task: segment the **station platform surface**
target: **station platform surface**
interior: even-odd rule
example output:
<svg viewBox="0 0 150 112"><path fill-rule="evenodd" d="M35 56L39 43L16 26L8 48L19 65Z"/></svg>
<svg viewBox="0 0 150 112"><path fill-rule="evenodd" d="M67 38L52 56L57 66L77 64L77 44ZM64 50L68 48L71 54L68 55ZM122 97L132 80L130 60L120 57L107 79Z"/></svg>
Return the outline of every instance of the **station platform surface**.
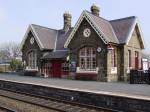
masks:
<svg viewBox="0 0 150 112"><path fill-rule="evenodd" d="M22 76L11 74L0 74L0 80L11 81L13 82L24 83L30 84L43 86L50 87L65 89L73 90L78 91L90 92L98 94L103 94L108 95L119 96L131 98L137 99L141 99L148 100L150 101L150 85L144 84L131 84L120 82L116 82L112 83L108 82L104 82L88 81L83 81L73 80L63 79L45 78L38 77Z"/></svg>

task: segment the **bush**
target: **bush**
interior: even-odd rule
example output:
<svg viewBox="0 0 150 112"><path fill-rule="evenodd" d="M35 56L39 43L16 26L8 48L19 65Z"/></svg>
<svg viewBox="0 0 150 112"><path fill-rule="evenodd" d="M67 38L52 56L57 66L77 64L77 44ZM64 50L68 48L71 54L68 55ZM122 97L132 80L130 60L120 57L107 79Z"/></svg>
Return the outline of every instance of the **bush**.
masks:
<svg viewBox="0 0 150 112"><path fill-rule="evenodd" d="M22 62L18 60L14 59L10 62L10 69L13 71L21 70L23 67L22 66Z"/></svg>

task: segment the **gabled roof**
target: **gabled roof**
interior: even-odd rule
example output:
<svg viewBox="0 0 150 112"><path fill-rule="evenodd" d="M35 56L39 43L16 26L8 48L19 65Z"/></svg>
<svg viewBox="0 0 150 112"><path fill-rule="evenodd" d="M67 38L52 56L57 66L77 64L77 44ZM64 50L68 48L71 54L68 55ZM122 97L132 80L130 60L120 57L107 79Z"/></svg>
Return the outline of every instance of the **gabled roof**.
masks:
<svg viewBox="0 0 150 112"><path fill-rule="evenodd" d="M34 37L38 44L41 50L48 49L54 49L55 45L55 43L58 32L57 30L52 29L38 25L33 24L29 25L29 26L23 40L21 45L21 49L22 49L24 44L25 44L25 42L28 37L28 33L31 32L33 32L31 33L35 36Z"/></svg>
<svg viewBox="0 0 150 112"><path fill-rule="evenodd" d="M28 37L28 33L31 32L33 33L31 34L33 34L36 41L41 50L65 50L64 45L64 44L70 33L72 29L73 28L69 29L69 31L65 33L62 29L60 30L51 29L46 27L45 27L38 25L32 24L30 25L29 25L28 29L25 35L21 45L21 49L22 49L24 44L25 44L25 42Z"/></svg>
<svg viewBox="0 0 150 112"><path fill-rule="evenodd" d="M69 44L75 33L78 29L81 23L85 18L91 26L102 40L105 44L111 43L120 44L127 44L128 46L129 41L136 26L137 26L140 37L139 37L142 48L144 48L144 42L142 32L140 28L138 20L135 16L113 20L109 21L105 19L95 15L85 10L86 11L83 11L76 24L75 23L75 27L70 29L69 30L68 32L64 32L63 29L58 30L54 29L52 29L38 25L33 24L29 25L28 29L26 33L22 42L22 46L21 49L22 49L28 36L29 31L30 33L31 31L35 38L35 39L39 46L41 50L55 50L53 51L60 50L66 50L66 49Z"/></svg>
<svg viewBox="0 0 150 112"><path fill-rule="evenodd" d="M86 19L99 36L103 41L106 44L110 43L123 44L127 44L128 46L128 43L131 37L136 25L138 26L140 36L139 40L140 39L142 46L143 49L144 47L144 42L143 37L139 24L137 17L134 16L125 18L118 19L109 21L105 19L95 15L87 11L83 11L74 28L70 34L64 46L66 49L74 35L84 18Z"/></svg>
<svg viewBox="0 0 150 112"><path fill-rule="evenodd" d="M91 13L87 11L86 12L92 21L93 22L94 22L97 27L105 36L105 39L106 37L108 41L111 42L115 43L119 43L119 42L111 25L109 21L105 19L98 16L94 15Z"/></svg>
<svg viewBox="0 0 150 112"><path fill-rule="evenodd" d="M139 33L140 37L139 38L143 49L144 47L144 43L142 31L141 31L138 19L136 18L138 17L132 16L130 17L128 17L114 20L110 21L111 24L113 28L118 39L120 44L127 44L127 46L132 36L134 29L135 31L136 26L137 26Z"/></svg>
<svg viewBox="0 0 150 112"><path fill-rule="evenodd" d="M136 18L137 17L133 16L131 17L130 17L119 19L114 20L110 21L110 22L112 26L119 41L119 43L126 43L128 37L130 32L131 32L132 27L135 23Z"/></svg>
<svg viewBox="0 0 150 112"><path fill-rule="evenodd" d="M114 43L118 43L119 42L116 36L110 23L108 23L110 22L98 16L96 16L85 10L86 11L83 11L76 24L75 25L75 26L68 38L64 46L64 47L68 48L67 47L69 44L75 33L83 20L84 19L86 19L89 23L91 26L103 41L106 44L110 42Z"/></svg>
<svg viewBox="0 0 150 112"><path fill-rule="evenodd" d="M31 25L33 29L36 34L37 38L39 38L39 40L41 43L43 47L43 49L54 49L55 45L55 43L58 33L58 31L54 29L52 29L45 27L37 25L31 24L33 25Z"/></svg>

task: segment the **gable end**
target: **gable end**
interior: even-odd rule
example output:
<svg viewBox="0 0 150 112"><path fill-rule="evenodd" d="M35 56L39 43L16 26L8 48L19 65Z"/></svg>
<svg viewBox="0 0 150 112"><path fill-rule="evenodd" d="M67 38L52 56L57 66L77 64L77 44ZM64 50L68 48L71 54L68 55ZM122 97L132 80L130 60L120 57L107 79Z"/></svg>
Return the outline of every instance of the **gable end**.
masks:
<svg viewBox="0 0 150 112"><path fill-rule="evenodd" d="M21 48L20 49L22 50L26 41L28 37L28 34L31 32L33 34L34 38L36 41L38 45L41 50L43 49L43 46L39 39L37 37L36 31L35 33L33 26L32 28L32 25L29 25L29 26L22 41L21 44Z"/></svg>
<svg viewBox="0 0 150 112"><path fill-rule="evenodd" d="M91 26L103 41L106 45L108 42L106 39L107 38L104 38L103 34L104 36L104 34L98 30L98 29L95 24L94 24L86 13L87 12L83 11L80 17L75 25L74 29L73 30L67 40L64 46L66 48L67 48L74 35L78 29L80 25L84 18L86 19Z"/></svg>
<svg viewBox="0 0 150 112"><path fill-rule="evenodd" d="M127 39L126 44L129 45L129 44L134 32L136 31L137 37L139 41L141 48L142 49L146 48L145 47L143 36L139 23L137 19L136 20L131 30Z"/></svg>

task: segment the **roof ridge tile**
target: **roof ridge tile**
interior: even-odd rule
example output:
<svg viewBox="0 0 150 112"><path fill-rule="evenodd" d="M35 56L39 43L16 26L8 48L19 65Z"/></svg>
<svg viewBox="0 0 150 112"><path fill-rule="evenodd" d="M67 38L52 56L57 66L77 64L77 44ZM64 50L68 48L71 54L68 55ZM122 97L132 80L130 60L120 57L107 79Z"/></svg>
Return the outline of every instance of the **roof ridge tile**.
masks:
<svg viewBox="0 0 150 112"><path fill-rule="evenodd" d="M44 26L35 24L31 24L32 26L36 26L41 27L47 29L58 31L58 29L55 29Z"/></svg>

